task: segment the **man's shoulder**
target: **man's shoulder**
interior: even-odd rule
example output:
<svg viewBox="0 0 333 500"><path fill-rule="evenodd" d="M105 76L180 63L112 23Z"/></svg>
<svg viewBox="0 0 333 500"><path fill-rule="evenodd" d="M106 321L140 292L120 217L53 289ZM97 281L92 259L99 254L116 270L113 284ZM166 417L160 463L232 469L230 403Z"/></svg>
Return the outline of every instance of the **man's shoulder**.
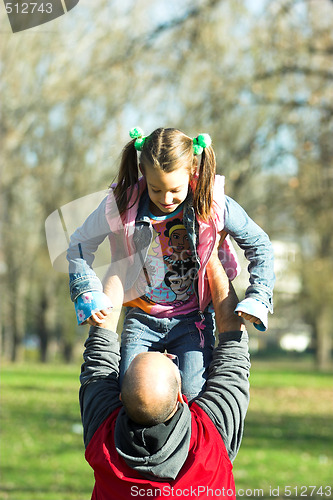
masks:
<svg viewBox="0 0 333 500"><path fill-rule="evenodd" d="M214 423L208 414L199 404L194 401L194 402L190 404L190 408L192 420L192 432L194 429L194 425L198 427L205 428L211 435L215 435L222 439L221 435L216 427Z"/></svg>
<svg viewBox="0 0 333 500"><path fill-rule="evenodd" d="M190 407L191 415L192 419L191 424L191 432L190 451L197 449L205 450L205 453L212 454L229 462L229 458L225 444L221 435L214 423L207 413L195 402L193 402Z"/></svg>
<svg viewBox="0 0 333 500"><path fill-rule="evenodd" d="M87 455L93 454L96 449L99 448L103 449L106 443L110 441L114 433L115 423L118 415L122 407L121 403L116 409L106 416L92 435L86 447L86 451Z"/></svg>

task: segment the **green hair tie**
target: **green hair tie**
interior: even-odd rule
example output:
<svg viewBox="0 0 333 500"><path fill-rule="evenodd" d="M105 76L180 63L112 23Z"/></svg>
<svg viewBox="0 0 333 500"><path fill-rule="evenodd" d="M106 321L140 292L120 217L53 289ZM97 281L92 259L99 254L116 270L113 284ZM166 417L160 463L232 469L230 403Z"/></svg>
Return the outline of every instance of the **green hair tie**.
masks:
<svg viewBox="0 0 333 500"><path fill-rule="evenodd" d="M202 133L204 134L200 134L195 138L193 140L193 149L194 155L200 155L206 147L208 147L212 144L211 138L208 134Z"/></svg>
<svg viewBox="0 0 333 500"><path fill-rule="evenodd" d="M147 137L143 135L144 133L142 129L138 127L135 127L130 130L129 134L132 139L136 139L134 143L135 149L138 151L142 151L142 149L147 138Z"/></svg>

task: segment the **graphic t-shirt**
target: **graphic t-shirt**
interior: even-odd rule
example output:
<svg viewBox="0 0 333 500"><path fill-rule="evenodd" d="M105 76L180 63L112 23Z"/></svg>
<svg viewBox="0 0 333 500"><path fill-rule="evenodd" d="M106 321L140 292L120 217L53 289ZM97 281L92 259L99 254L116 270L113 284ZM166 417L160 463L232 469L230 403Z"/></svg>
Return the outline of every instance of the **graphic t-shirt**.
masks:
<svg viewBox="0 0 333 500"><path fill-rule="evenodd" d="M149 214L153 229L153 236L144 267L135 285L136 297L125 304L125 306L138 307L151 315L159 317L169 317L175 315L185 314L198 309L198 304L194 289L194 281L196 273L186 229L183 223L183 210L180 206L176 211L171 214L159 217Z"/></svg>

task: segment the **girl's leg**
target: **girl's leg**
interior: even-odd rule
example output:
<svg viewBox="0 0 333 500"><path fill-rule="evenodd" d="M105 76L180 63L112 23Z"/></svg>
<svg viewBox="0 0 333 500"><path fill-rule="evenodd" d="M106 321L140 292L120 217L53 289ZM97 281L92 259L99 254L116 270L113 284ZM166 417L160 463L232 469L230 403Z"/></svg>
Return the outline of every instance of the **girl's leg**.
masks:
<svg viewBox="0 0 333 500"><path fill-rule="evenodd" d="M179 367L182 378L182 391L189 401L199 395L204 389L208 374L209 365L212 360L213 351L215 343L215 337L214 333L215 327L214 313L205 312L204 328L201 335L195 323L199 324L201 320L200 316L196 313L183 317L173 318L174 325L168 336L168 352L177 355L179 360ZM204 344L202 347L202 339L204 339Z"/></svg>
<svg viewBox="0 0 333 500"><path fill-rule="evenodd" d="M121 345L120 352L121 356L120 365L120 374L119 379L121 384L124 375L131 362L138 353L149 351L163 351L167 326L164 319L153 318L138 308L128 308L125 318L121 338Z"/></svg>

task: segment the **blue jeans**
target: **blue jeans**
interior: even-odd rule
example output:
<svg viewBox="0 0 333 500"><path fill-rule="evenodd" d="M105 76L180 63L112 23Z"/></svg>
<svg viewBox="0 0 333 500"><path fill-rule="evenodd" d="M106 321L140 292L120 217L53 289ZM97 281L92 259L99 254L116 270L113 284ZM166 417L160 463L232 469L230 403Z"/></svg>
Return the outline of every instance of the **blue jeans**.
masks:
<svg viewBox="0 0 333 500"><path fill-rule="evenodd" d="M204 388L207 379L209 365L211 361L215 342L215 324L214 313L204 312L205 318L204 323L205 327L203 331L204 339L204 346L200 347L200 334L194 322L202 320L197 312L186 315L176 316L172 318L157 318L150 316L138 308L128 308L125 317L121 341L120 384L129 365L137 354L148 351L157 351L164 352L165 348L169 353L177 355L179 362L179 368L182 380L182 392L189 401L201 393Z"/></svg>

